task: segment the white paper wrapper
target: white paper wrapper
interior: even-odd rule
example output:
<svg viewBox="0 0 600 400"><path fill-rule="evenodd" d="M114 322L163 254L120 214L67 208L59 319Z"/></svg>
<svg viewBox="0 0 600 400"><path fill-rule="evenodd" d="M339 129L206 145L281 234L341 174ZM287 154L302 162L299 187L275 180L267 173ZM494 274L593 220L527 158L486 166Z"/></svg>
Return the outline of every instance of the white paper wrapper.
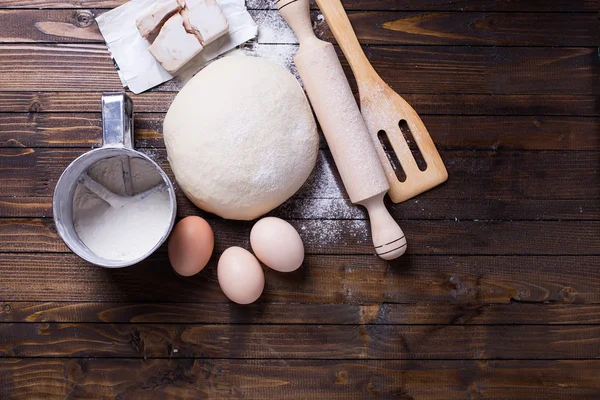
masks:
<svg viewBox="0 0 600 400"><path fill-rule="evenodd" d="M100 30L117 65L120 78L124 86L136 94L140 93L169 80L176 76L189 77L196 73L211 60L245 42L256 37L258 28L255 22L247 11L244 0L216 0L227 19L230 32L208 45L193 59L174 75L169 74L155 59L148 50L150 43L141 36L136 26L136 20L156 4L164 2L160 0L132 0L127 3L96 18Z"/></svg>

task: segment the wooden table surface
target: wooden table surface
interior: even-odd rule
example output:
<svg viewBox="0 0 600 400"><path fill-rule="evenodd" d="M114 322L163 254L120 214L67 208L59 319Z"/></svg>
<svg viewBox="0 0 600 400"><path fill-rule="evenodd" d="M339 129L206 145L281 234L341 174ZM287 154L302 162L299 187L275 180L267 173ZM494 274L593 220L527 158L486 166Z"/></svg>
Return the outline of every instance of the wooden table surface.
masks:
<svg viewBox="0 0 600 400"><path fill-rule="evenodd" d="M314 176L295 197L272 214L289 220L302 234L308 255L303 269L287 275L266 271L266 290L257 304L245 307L230 304L217 287L214 259L201 275L183 280L172 273L164 248L140 265L116 271L90 266L68 251L56 233L50 201L58 176L73 159L101 142L100 93L122 88L93 17L121 4L122 0L2 0L0 8L0 399L200 399L204 398L325 399L397 398L407 399L600 399L600 113L599 0L477 0L345 0L345 5L368 56L384 79L408 100L422 116L442 154L451 177L445 185L391 209L409 238L409 252L399 261L386 263L373 255L364 212L350 204L324 146ZM169 170L161 134L163 116L181 83L171 82L135 97L137 144ZM200 212L180 195L180 216L197 214L207 217L215 230L217 254L232 245L248 246L250 223L224 221ZM257 21L278 21L267 0L254 0L248 5ZM323 38L332 38L324 22L317 22Z"/></svg>

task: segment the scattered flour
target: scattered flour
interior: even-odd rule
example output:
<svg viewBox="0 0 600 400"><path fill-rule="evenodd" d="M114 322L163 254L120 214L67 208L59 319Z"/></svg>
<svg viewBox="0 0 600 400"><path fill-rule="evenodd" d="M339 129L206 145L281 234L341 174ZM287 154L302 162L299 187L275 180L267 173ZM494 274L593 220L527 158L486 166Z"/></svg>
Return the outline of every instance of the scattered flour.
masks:
<svg viewBox="0 0 600 400"><path fill-rule="evenodd" d="M265 11L260 11L255 15L255 19L259 27L257 41L262 44L290 44L297 45L298 41L297 37L278 11L276 12L267 10Z"/></svg>
<svg viewBox="0 0 600 400"><path fill-rule="evenodd" d="M347 221L333 220L312 220L304 222L298 226L298 230L304 242L313 244L316 247L323 251L331 250L331 246L336 245L350 246L363 245L370 246L371 243L368 234L370 230L368 220L351 220Z"/></svg>
<svg viewBox="0 0 600 400"><path fill-rule="evenodd" d="M301 80L293 59L298 49L298 45L278 44L265 45L255 41L247 44L243 49L245 55L254 56L265 58L278 64L284 67L293 74L300 84Z"/></svg>
<svg viewBox="0 0 600 400"><path fill-rule="evenodd" d="M248 55L264 57L285 67L294 75L301 84L301 80L293 59L298 49L298 39L279 12L272 10L258 11L253 15L259 27L257 39L248 43L243 47L243 51ZM313 28L317 36L321 37L325 30L326 24L322 14L313 15Z"/></svg>
<svg viewBox="0 0 600 400"><path fill-rule="evenodd" d="M243 49L246 55L262 57L270 60L283 66L291 72L301 84L300 77L294 64L293 58L298 50L298 41L294 33L280 14L280 13L274 10L257 11L253 16L258 26L258 35L257 39L246 44Z"/></svg>
<svg viewBox="0 0 600 400"><path fill-rule="evenodd" d="M76 231L83 243L98 256L110 260L129 261L142 257L156 245L170 224L170 200L167 188L148 192L147 196L136 202L126 203L122 207L113 208L81 184L76 187L74 198L73 217ZM123 164L127 162L127 157L113 157L97 163L88 171L88 175L95 181L118 196L126 196L126 189ZM162 178L150 163L140 158L131 158L131 178L134 195L145 192L162 183Z"/></svg>

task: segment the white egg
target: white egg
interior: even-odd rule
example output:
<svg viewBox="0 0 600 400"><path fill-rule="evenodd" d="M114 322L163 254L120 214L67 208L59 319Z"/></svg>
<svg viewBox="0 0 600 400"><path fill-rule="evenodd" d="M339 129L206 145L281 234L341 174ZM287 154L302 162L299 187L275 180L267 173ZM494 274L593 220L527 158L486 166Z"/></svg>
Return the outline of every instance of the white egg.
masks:
<svg viewBox="0 0 600 400"><path fill-rule="evenodd" d="M261 261L267 266L279 272L291 272L297 270L302 264L304 260L304 246L299 234L292 225L281 219L273 217L268 217L262 219L256 223L252 229L250 236L250 241L252 249L260 261Z"/></svg>
<svg viewBox="0 0 600 400"><path fill-rule="evenodd" d="M258 261L251 253L244 249L239 247L231 247L224 251L218 262L217 271L218 281L221 288L225 295L232 301L239 304L248 304L257 300L263 292L265 279L263 270Z"/></svg>

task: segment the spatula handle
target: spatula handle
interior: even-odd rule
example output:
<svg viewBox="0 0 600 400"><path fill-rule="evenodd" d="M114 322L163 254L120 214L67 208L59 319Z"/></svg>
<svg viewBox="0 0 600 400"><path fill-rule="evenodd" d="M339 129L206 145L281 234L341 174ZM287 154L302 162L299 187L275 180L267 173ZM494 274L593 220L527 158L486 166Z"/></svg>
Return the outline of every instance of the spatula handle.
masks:
<svg viewBox="0 0 600 400"><path fill-rule="evenodd" d="M374 77L378 76L363 51L346 13L340 0L316 0L316 1L328 24L349 63L358 82Z"/></svg>

